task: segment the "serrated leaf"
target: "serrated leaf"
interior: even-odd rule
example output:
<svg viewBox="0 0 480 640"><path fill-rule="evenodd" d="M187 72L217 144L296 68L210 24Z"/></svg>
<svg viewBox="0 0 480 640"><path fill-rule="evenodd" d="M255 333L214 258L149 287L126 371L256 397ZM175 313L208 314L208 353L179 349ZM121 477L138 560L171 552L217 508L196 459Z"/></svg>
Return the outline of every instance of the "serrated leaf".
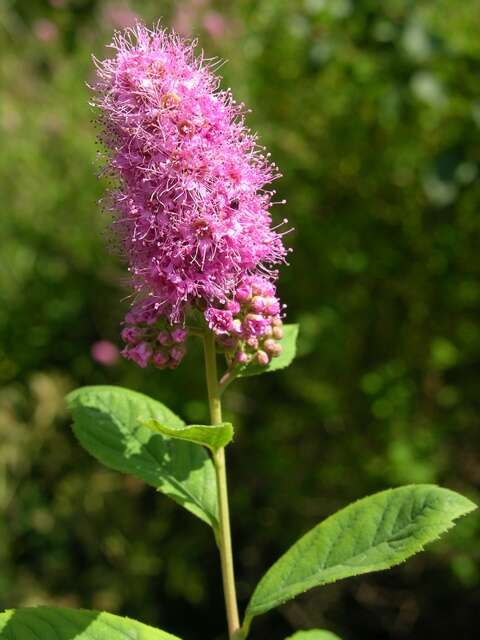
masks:
<svg viewBox="0 0 480 640"><path fill-rule="evenodd" d="M207 452L202 448L190 443L156 434L141 424L145 420L156 419L166 426L173 428L185 426L182 420L161 403L140 393L114 386L92 386L78 389L67 396L67 402L74 418L73 429L81 444L99 461L110 468L136 476L167 495L216 529L218 525L216 483L214 466Z"/></svg>
<svg viewBox="0 0 480 640"><path fill-rule="evenodd" d="M400 563L423 549L423 545L436 539L441 534L453 526L453 520L477 508L471 501L452 491L432 485L411 485L381 492L353 503L325 520L305 535L284 554L268 571L257 586L248 606L244 625L247 630L252 618L273 608L309 589L355 575L386 569Z"/></svg>
<svg viewBox="0 0 480 640"><path fill-rule="evenodd" d="M0 640L120 640L179 640L177 637L163 631L131 619L118 616L103 612L51 607L39 607L10 610L0 613Z"/></svg>
<svg viewBox="0 0 480 640"><path fill-rule="evenodd" d="M148 420L141 423L154 432L160 433L166 436L183 440L205 446L215 452L224 447L233 439L233 428L232 424L227 422L214 425L192 425L176 427L170 427L157 420Z"/></svg>
<svg viewBox="0 0 480 640"><path fill-rule="evenodd" d="M341 640L338 636L331 632L326 630L313 629L311 630L299 631L284 640Z"/></svg>
<svg viewBox="0 0 480 640"><path fill-rule="evenodd" d="M282 352L278 357L272 358L268 365L264 366L253 363L247 365L239 370L238 377L246 377L274 371L285 368L291 364L296 354L296 344L299 328L299 324L287 324L283 326L284 334L283 338L279 341L282 347Z"/></svg>

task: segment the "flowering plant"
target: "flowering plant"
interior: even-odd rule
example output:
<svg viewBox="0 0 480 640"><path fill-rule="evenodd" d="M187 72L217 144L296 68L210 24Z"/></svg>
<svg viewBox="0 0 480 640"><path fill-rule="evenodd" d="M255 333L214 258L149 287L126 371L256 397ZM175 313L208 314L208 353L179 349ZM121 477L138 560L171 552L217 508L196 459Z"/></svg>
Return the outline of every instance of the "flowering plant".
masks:
<svg viewBox="0 0 480 640"><path fill-rule="evenodd" d="M203 340L211 425L187 425L160 402L136 392L112 386L83 387L67 396L79 442L104 465L140 478L177 502L210 526L219 549L229 640L247 638L253 619L309 589L355 575L385 569L406 560L451 527L455 519L473 510L476 506L461 495L433 485L410 485L387 490L353 503L314 527L294 544L264 575L248 602L242 621L238 613L227 487L225 449L233 439L233 425L222 420L221 398L227 387L238 378L271 372L289 365L294 357L298 326L284 323L286 309L277 296L278 265L285 263L288 251L283 242L285 220L275 227L270 213L275 192L265 187L280 174L245 126L243 105L237 105L229 91L220 91L214 72L215 63L194 55L194 45L162 30L138 24L113 38L114 57L96 62L97 72L93 103L100 113L101 139L106 150L104 170L114 181L103 206L112 214L112 242L127 262L133 291L132 304L122 324L123 356L141 367L168 369L177 367L185 356L189 338ZM0 613L0 638L79 640L174 639L173 635L132 620L100 612L45 607ZM294 633L295 640L331 640L335 634L320 629ZM224 370L218 375L218 356L223 358Z"/></svg>

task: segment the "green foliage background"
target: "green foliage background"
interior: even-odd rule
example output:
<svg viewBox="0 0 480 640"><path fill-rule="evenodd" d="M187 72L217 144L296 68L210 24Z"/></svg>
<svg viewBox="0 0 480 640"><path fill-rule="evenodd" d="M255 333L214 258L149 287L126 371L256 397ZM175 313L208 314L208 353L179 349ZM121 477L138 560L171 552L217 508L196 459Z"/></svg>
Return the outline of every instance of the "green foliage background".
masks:
<svg viewBox="0 0 480 640"><path fill-rule="evenodd" d="M95 178L95 131L85 83L92 74L91 51L103 56L113 28L129 18L128 8L150 22L163 15L165 23L199 36L207 55L226 57L223 83L254 110L248 120L285 174L276 189L289 204L276 212L277 219L287 215L294 227L292 266L282 272L280 291L289 308L289 321L301 323L300 356L289 370L237 383L226 395L226 417L236 425L236 443L230 449L230 471L239 591L243 605L266 568L303 532L347 502L377 490L410 482L436 482L478 499L480 491L479 417L480 407L480 181L480 1L454 0L268 0L136 2L81 0L5 0L0 6L1 129L0 170L3 208L0 225L0 608L38 603L101 608L135 617L190 640L224 637L223 613L217 556L208 528L139 482L102 468L75 443L63 401L64 393L80 384L119 383L154 395L191 423L208 420L200 350L193 343L185 365L173 373L144 372L125 362L105 368L92 360L89 348L99 338L118 342L118 325L126 306L125 268L106 249L106 222L96 203L106 186ZM480 604L478 517L467 518L430 552L389 573L360 577L309 594L254 623L253 638L281 638L299 628L327 626L347 639L470 638Z"/></svg>

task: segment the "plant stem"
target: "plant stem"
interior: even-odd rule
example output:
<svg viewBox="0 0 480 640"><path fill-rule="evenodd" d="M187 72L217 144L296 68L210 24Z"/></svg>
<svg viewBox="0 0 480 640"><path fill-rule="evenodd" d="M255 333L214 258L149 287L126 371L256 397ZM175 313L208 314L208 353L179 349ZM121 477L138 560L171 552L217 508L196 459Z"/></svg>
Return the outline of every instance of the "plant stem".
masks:
<svg viewBox="0 0 480 640"><path fill-rule="evenodd" d="M230 640L238 636L240 626L235 585L229 510L225 455L225 449L221 448L213 456L215 466L218 492L219 522L218 538L220 554L225 602ZM218 383L215 341L214 336L207 332L204 336L204 348L207 385L211 420L212 424L222 423L222 415L219 384Z"/></svg>

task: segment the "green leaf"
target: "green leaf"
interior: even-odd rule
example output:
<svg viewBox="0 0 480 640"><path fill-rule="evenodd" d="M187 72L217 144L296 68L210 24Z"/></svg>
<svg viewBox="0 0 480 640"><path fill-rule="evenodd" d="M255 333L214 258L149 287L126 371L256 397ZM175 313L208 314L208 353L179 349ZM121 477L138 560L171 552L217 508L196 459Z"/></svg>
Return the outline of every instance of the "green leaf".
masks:
<svg viewBox="0 0 480 640"><path fill-rule="evenodd" d="M177 637L165 632L137 621L103 612L61 608L44 607L10 610L0 613L0 640L108 640L153 640L179 640Z"/></svg>
<svg viewBox="0 0 480 640"><path fill-rule="evenodd" d="M153 432L141 424L145 420L154 419L171 428L183 427L185 423L161 403L137 392L113 386L92 386L78 389L67 396L67 402L74 418L73 429L81 444L100 462L113 469L136 476L167 495L216 529L218 525L216 483L214 466L207 452L202 448L190 443L172 439Z"/></svg>
<svg viewBox="0 0 480 640"><path fill-rule="evenodd" d="M168 426L157 420L148 420L141 423L145 426L155 432L160 433L166 436L195 443L201 445L205 446L215 452L219 449L226 446L233 439L233 428L232 424L227 422L215 425L192 425L177 427Z"/></svg>
<svg viewBox="0 0 480 640"><path fill-rule="evenodd" d="M288 324L283 326L284 335L280 342L282 348L282 352L278 357L272 358L268 365L264 366L253 363L247 365L239 370L238 377L246 377L274 371L285 368L291 364L296 354L296 344L299 328L299 324Z"/></svg>
<svg viewBox="0 0 480 640"><path fill-rule="evenodd" d="M313 630L299 631L284 640L340 640L339 636L336 635L329 631L316 629L311 629Z"/></svg>
<svg viewBox="0 0 480 640"><path fill-rule="evenodd" d="M386 569L400 563L423 549L423 545L436 539L442 533L453 527L453 520L477 508L472 502L459 494L433 485L411 485L381 492L353 503L325 520L305 535L284 554L269 570L258 584L247 608L245 626L248 630L251 619L283 603L308 589L354 575Z"/></svg>

